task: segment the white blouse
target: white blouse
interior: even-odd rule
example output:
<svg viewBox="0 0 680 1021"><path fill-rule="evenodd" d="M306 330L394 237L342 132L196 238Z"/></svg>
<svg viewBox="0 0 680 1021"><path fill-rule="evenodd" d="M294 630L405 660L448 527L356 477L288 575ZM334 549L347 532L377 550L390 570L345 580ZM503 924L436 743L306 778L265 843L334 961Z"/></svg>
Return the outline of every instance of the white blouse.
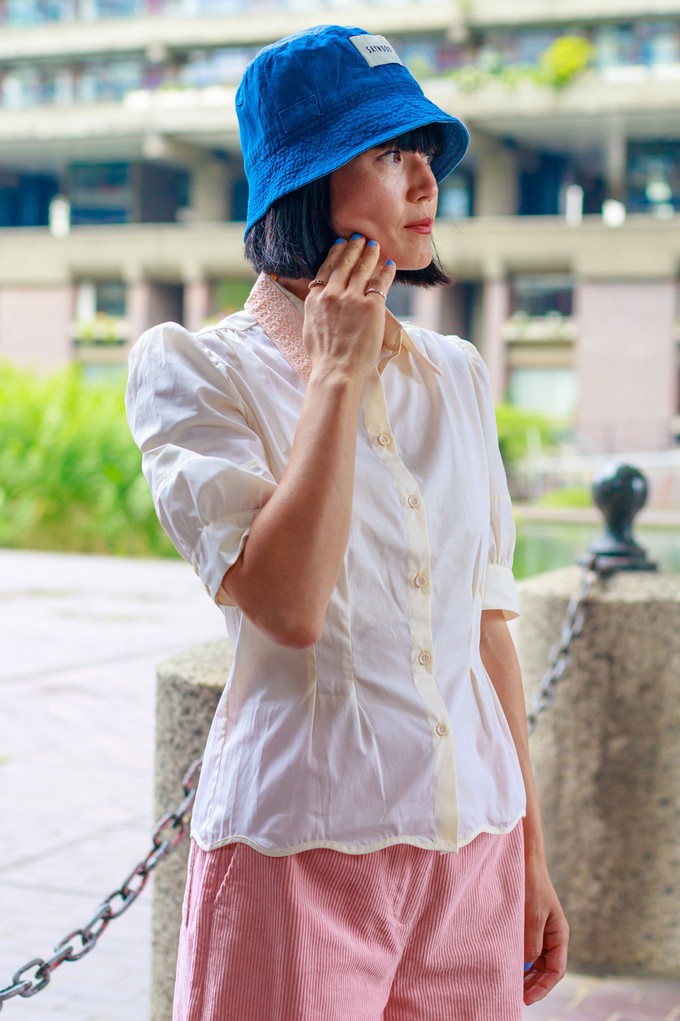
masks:
<svg viewBox="0 0 680 1021"><path fill-rule="evenodd" d="M192 820L192 835L204 850L240 840L269 855L284 855L315 846L359 854L400 842L452 852L482 832L503 833L513 828L525 812L525 795L518 759L507 721L479 654L481 610L500 609L510 618L519 611L511 567L515 534L487 372L475 347L464 341L409 326L366 384L359 418L353 517L343 568L329 604L320 641L308 649L288 649L272 643L234 606L222 605L234 652L232 667L209 734ZM245 310L196 335L171 322L147 331L131 352L127 411L160 520L181 554L194 565L211 596L224 604L223 575L240 555L253 518L271 495L286 469L303 400L308 366L301 342L302 313L268 277L260 277Z"/></svg>

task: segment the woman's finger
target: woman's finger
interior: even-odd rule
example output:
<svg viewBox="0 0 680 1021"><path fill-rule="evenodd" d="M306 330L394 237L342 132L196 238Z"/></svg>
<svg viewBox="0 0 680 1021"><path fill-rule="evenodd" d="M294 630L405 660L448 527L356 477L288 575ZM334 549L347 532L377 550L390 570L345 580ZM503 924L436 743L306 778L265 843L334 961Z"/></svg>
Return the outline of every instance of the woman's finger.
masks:
<svg viewBox="0 0 680 1021"><path fill-rule="evenodd" d="M370 281L378 271L378 267L380 259L380 245L374 240L368 240L353 268L346 287L359 295L363 295Z"/></svg>
<svg viewBox="0 0 680 1021"><path fill-rule="evenodd" d="M320 282L315 286L321 286L321 281L327 284L331 273L339 260L343 254L344 249L347 244L346 239L339 237L330 248L326 258L316 273L315 280Z"/></svg>
<svg viewBox="0 0 680 1021"><path fill-rule="evenodd" d="M343 244L337 244L338 254L334 259L332 250L322 268L328 275L323 277L321 269L318 275L327 280L329 286L333 292L345 290L355 267L366 247L366 240L361 234L355 234Z"/></svg>
<svg viewBox="0 0 680 1021"><path fill-rule="evenodd" d="M397 267L392 260L388 260L376 273L375 271L368 281L364 289L364 293L371 293L378 292L378 297L385 294L385 299L394 281Z"/></svg>

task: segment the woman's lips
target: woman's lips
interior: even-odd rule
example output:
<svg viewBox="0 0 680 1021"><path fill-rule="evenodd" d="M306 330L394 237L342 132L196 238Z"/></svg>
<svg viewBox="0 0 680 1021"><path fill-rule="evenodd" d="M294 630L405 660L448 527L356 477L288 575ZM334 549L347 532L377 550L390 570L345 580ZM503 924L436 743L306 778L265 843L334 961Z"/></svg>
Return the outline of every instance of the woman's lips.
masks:
<svg viewBox="0 0 680 1021"><path fill-rule="evenodd" d="M427 235L431 234L432 222L432 218L424 218L422 219L406 225L405 229L411 230L417 233Z"/></svg>

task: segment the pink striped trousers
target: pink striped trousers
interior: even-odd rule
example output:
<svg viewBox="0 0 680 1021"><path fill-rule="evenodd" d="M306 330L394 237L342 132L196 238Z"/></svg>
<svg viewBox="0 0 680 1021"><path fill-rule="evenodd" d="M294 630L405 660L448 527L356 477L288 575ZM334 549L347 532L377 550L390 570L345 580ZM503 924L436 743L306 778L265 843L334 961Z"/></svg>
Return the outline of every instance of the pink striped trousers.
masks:
<svg viewBox="0 0 680 1021"><path fill-rule="evenodd" d="M173 1021L433 1021L520 1021L522 1016L524 893L524 868L522 825L505 835L481 834L457 853L439 853L401 844L366 854L354 855L318 848L283 857L268 857L239 842L205 853L192 841L179 950Z"/></svg>

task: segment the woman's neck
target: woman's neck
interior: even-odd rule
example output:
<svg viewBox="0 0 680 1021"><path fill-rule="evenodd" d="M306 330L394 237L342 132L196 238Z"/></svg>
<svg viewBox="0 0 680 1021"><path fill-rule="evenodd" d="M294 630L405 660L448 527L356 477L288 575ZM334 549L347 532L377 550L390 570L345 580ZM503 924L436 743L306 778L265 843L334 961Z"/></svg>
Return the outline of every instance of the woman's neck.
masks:
<svg viewBox="0 0 680 1021"><path fill-rule="evenodd" d="M280 277L276 277L277 282L301 300L305 301L309 291L308 286L309 280L305 279L299 279Z"/></svg>

